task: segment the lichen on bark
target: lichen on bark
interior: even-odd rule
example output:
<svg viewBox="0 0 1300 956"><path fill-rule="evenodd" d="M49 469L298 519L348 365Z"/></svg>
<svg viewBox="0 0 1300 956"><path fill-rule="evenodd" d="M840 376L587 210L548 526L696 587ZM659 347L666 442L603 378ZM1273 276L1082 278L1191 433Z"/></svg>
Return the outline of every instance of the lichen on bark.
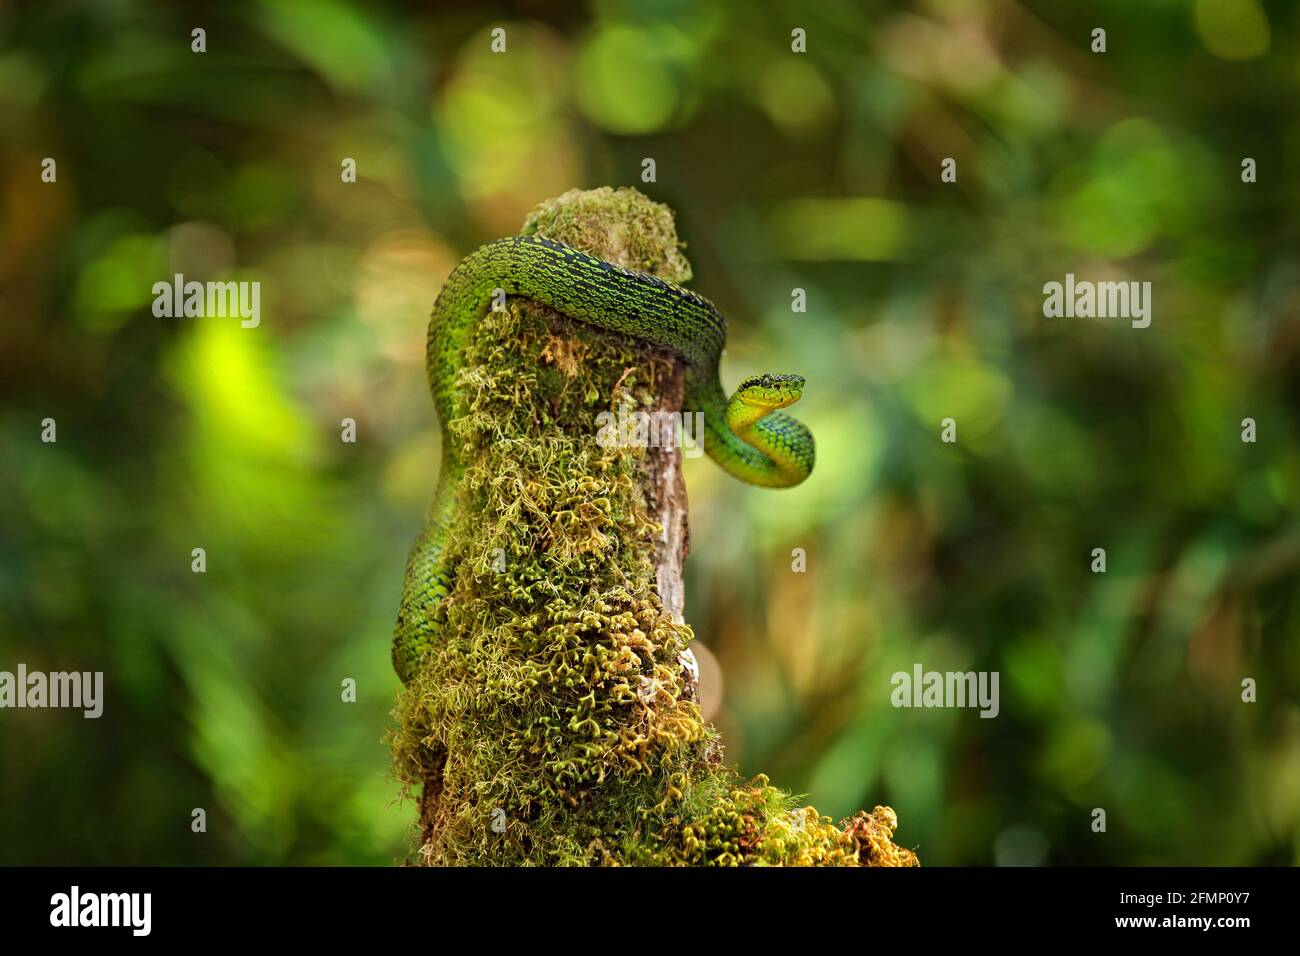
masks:
<svg viewBox="0 0 1300 956"><path fill-rule="evenodd" d="M445 559L457 570L441 641L397 701L392 739L399 780L420 800L420 847L414 862L455 865L741 865L916 865L916 856L891 842L896 821L889 807L857 815L839 826L759 778L748 782L724 765L719 737L700 715L687 648L693 633L681 620L680 567L686 551L684 498L677 450L610 447L597 441L597 414L621 408L680 411L683 367L671 353L576 322L531 300L517 298L483 318L468 346L457 382L467 413L445 425L445 440L458 441L468 466L459 485ZM691 276L669 210L629 188L570 192L536 208L523 228L622 265L683 283Z"/></svg>

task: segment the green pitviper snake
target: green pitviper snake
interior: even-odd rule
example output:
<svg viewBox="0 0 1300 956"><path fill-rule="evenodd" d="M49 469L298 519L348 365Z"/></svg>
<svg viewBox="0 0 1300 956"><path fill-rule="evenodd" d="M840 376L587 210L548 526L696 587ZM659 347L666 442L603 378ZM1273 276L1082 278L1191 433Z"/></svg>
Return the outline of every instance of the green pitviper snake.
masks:
<svg viewBox="0 0 1300 956"><path fill-rule="evenodd" d="M790 487L808 477L814 465L814 440L802 422L777 411L800 399L804 383L802 376L769 374L747 378L728 401L721 386L718 364L725 341L725 319L712 303L696 293L652 275L629 270L546 238L515 236L488 243L469 255L452 271L436 299L427 333L427 377L443 428L442 463L435 495L425 524L410 553L393 644L393 665L404 684L410 681L424 652L436 644L441 625L439 607L453 585L454 573L441 559L451 515L453 490L465 466L445 426L458 413L454 385L464 347L498 291L533 299L584 323L639 339L678 354L686 363L684 410L704 412L704 451L725 470L746 483L768 487Z"/></svg>

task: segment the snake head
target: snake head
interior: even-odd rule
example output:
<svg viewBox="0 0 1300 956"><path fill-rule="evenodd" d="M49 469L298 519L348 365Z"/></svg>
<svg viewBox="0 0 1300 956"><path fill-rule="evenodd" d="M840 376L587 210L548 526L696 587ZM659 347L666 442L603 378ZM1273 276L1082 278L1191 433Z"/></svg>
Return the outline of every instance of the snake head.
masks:
<svg viewBox="0 0 1300 956"><path fill-rule="evenodd" d="M778 409L791 405L801 397L805 381L804 377L791 374L767 374L745 378L736 391L735 398L752 408Z"/></svg>

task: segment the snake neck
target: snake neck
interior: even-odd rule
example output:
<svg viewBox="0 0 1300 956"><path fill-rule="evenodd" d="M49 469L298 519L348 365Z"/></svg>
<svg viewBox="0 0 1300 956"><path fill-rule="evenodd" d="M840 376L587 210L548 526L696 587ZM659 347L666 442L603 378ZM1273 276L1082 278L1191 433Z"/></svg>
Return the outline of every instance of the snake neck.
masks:
<svg viewBox="0 0 1300 956"><path fill-rule="evenodd" d="M688 369L686 404L688 410L701 409L705 416L705 451L717 464L734 477L753 485L774 488L790 487L801 483L811 473L813 464L813 440L810 432L800 421L782 413L746 405L737 398L728 401L718 379L716 368L706 370L693 368Z"/></svg>

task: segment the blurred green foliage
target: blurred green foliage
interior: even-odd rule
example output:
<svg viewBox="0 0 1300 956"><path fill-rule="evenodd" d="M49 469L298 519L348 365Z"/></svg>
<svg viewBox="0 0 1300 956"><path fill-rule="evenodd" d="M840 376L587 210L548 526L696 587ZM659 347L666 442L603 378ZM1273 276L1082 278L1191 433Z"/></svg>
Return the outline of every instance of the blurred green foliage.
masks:
<svg viewBox="0 0 1300 956"><path fill-rule="evenodd" d="M325 0L188 5L88 1L0 6L0 668L105 670L105 716L33 710L0 712L0 863L386 863L406 855L411 806L397 806L382 738L396 685L387 656L405 557L436 475L436 429L422 370L424 323L440 280L476 243L514 232L534 203L574 187L633 184L677 209L696 283L731 318L725 384L770 368L809 377L799 414L819 438L818 471L802 488L778 493L741 486L707 462L686 463L693 515L687 610L701 649L706 703L744 773L766 772L831 815L888 802L924 863L1300 863L1300 245L1299 9L1284 0L789 2L603 0L586 9L485 3L384 5ZM1153 325L1042 317L1042 285L1066 275L1153 282ZM1001 672L1001 715L890 707L890 675L914 666ZM189 278L261 280L263 321L153 318L151 285L178 272ZM940 418L959 421L959 444L938 442ZM343 417L358 421L358 444L338 441ZM1092 548L1107 548L1108 572L1089 572ZM207 549L207 574L190 573L193 547ZM58 443L39 442L44 417L57 419ZM1258 703L1240 702L1242 678L1258 681ZM1241 182L1242 157L1258 161L1259 182ZM791 314L794 287L808 290L808 313ZM790 52L792 28L807 30L808 53ZM1258 443L1241 443L1242 418L1258 421ZM791 573L791 549L807 549L808 572ZM340 182L342 158L356 159L359 182ZM208 810L207 834L189 830L194 807ZM939 181L943 158L957 159L957 183ZM42 158L57 160L57 184L40 181ZM1094 27L1107 29L1107 53L1089 51ZM191 53L192 28L206 28L207 53ZM1094 807L1107 809L1108 833L1091 832ZM506 28L507 52L491 53L492 28ZM656 159L657 183L640 182L643 158ZM340 702L343 679L357 680L357 703Z"/></svg>

